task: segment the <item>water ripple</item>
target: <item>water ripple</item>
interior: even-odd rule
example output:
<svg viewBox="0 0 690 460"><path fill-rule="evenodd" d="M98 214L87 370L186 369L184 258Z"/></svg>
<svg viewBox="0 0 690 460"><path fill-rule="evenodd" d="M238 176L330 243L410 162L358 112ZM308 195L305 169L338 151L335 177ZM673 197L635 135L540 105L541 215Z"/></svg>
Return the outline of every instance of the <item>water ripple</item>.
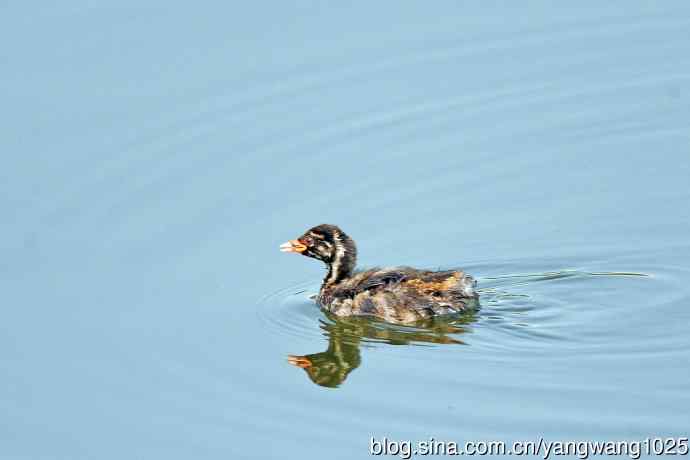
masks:
<svg viewBox="0 0 690 460"><path fill-rule="evenodd" d="M485 275L478 277L481 310L475 315L439 319L432 324L413 326L390 325L379 321L361 318L338 319L319 311L312 297L318 289L318 281L306 282L277 291L260 300L256 312L269 333L311 339L322 336L328 337L334 333L347 340L375 346L383 344L409 344L426 345L450 343L467 344L473 347L502 351L548 349L550 353L559 348L564 352L608 352L634 345L639 336L612 333L614 327L640 327L659 317L648 317L649 310L662 311L665 304L676 305L689 297L687 291L681 288L680 281L686 273L677 268L657 267L654 274L623 270L619 271L574 269L552 270L521 273L500 273L502 269L519 263L485 263L468 266L469 271ZM665 348L672 347L674 338L665 333L666 327L648 327L658 335L645 337L646 343ZM636 296L635 292L659 292L650 305L652 298Z"/></svg>

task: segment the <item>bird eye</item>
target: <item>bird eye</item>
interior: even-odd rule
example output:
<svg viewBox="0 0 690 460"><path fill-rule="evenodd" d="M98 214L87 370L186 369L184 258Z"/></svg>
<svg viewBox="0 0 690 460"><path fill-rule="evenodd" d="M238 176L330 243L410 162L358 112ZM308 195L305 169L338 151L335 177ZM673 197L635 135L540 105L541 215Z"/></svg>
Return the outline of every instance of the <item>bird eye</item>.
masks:
<svg viewBox="0 0 690 460"><path fill-rule="evenodd" d="M313 239L311 237L307 237L303 239L303 241L306 245L311 246L313 243Z"/></svg>

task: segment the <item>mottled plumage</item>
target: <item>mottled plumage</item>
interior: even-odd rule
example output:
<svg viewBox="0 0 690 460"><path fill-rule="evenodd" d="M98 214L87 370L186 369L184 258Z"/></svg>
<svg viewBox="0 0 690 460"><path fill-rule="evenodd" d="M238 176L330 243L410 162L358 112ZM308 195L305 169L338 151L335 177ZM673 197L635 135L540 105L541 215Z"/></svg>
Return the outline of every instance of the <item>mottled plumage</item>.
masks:
<svg viewBox="0 0 690 460"><path fill-rule="evenodd" d="M328 271L316 300L321 307L337 316L373 316L389 322L405 324L413 323L441 315L461 312L471 308L476 308L478 296L474 289L477 282L470 276L458 270L435 271L419 270L409 267L375 268L362 271L355 271L357 253L354 241L336 226L324 224L312 228L299 238L285 243L280 249L286 252L295 252L321 260L326 264Z"/></svg>

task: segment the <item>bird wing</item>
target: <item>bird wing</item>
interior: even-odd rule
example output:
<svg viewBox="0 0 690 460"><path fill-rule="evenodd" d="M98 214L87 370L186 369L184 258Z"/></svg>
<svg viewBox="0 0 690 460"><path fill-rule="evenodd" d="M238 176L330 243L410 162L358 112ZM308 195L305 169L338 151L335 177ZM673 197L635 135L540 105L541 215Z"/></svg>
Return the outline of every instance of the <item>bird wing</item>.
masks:
<svg viewBox="0 0 690 460"><path fill-rule="evenodd" d="M356 286L356 290L361 291L369 290L379 288L390 284L402 282L408 278L408 273L401 269L386 269L384 270L378 270L370 272L368 276L364 277Z"/></svg>

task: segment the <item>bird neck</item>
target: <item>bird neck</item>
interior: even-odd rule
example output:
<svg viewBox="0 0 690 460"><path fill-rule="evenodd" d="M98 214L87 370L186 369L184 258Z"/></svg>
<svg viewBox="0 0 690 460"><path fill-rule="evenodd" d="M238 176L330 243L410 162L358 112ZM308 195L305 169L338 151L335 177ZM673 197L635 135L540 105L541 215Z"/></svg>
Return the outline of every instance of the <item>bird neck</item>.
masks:
<svg viewBox="0 0 690 460"><path fill-rule="evenodd" d="M323 283L323 287L336 284L351 276L355 268L357 255L356 247L353 240L343 233L337 233L334 239L335 249L333 259L326 263L328 271Z"/></svg>

